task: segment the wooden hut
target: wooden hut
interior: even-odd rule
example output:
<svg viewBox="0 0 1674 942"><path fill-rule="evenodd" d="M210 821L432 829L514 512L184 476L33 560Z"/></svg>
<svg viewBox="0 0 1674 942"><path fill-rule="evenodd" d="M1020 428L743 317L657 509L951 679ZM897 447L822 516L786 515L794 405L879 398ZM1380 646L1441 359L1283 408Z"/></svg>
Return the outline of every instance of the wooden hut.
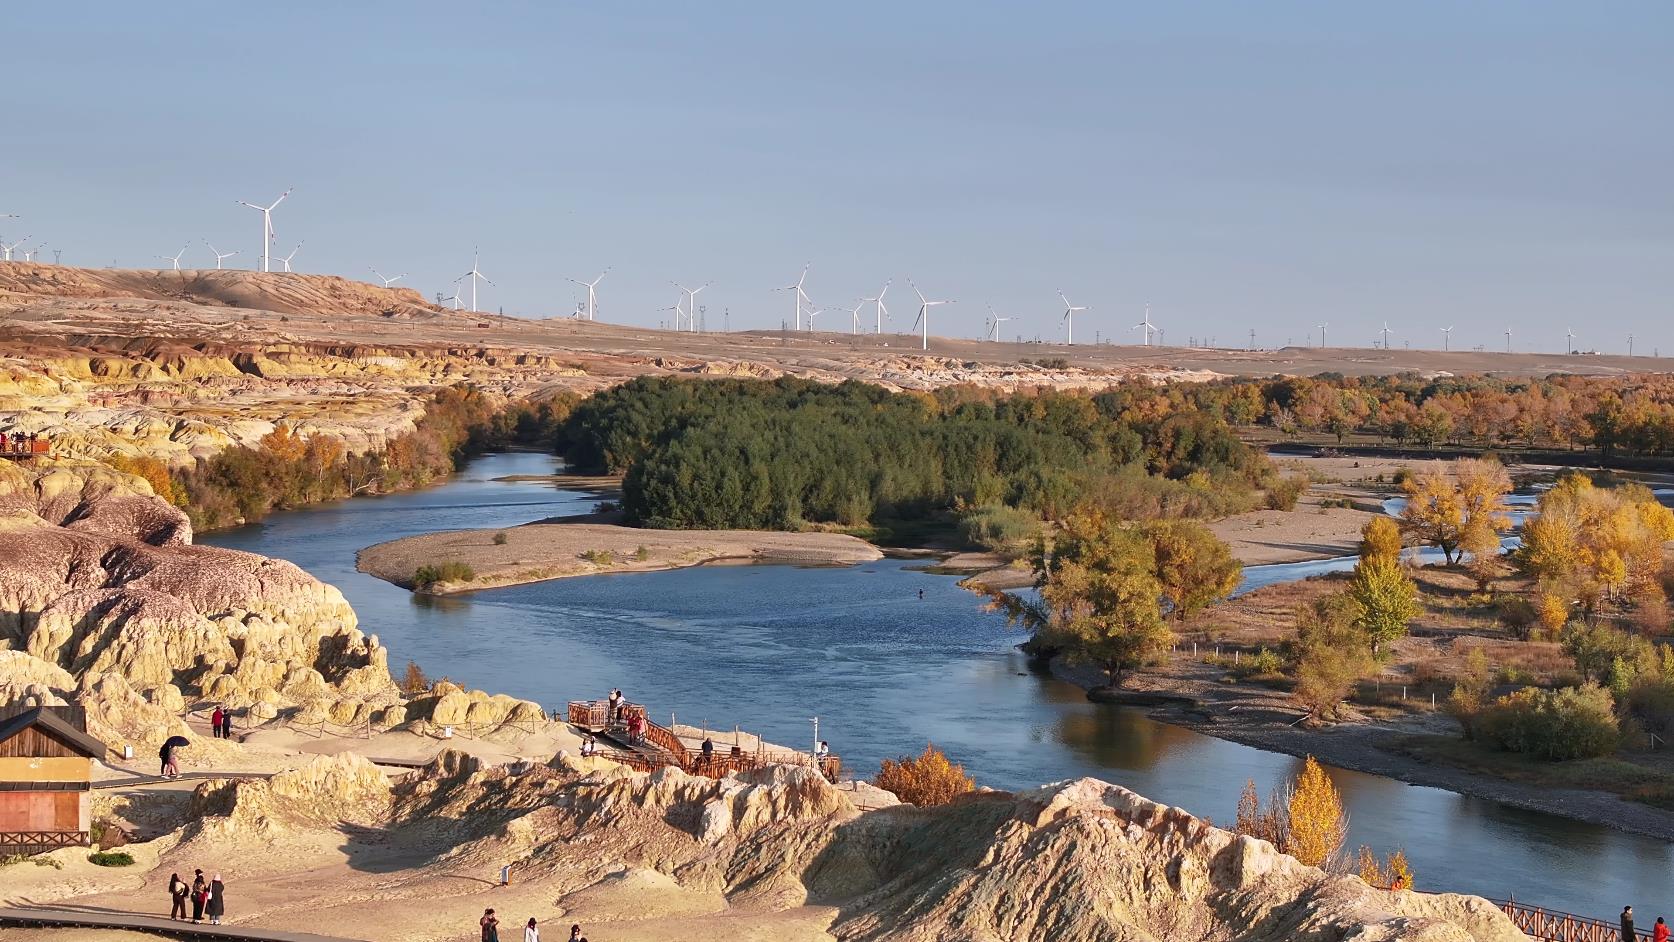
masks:
<svg viewBox="0 0 1674 942"><path fill-rule="evenodd" d="M85 712L79 707L16 707L0 713L0 855L41 852L67 846L89 846L92 761L105 759L107 746L85 732Z"/></svg>

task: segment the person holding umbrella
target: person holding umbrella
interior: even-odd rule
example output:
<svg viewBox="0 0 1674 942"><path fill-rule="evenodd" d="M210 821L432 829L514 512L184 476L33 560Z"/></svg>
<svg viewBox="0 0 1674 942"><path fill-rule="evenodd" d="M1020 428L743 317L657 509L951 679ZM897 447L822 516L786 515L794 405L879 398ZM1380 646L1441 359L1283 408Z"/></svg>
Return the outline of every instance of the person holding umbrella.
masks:
<svg viewBox="0 0 1674 942"><path fill-rule="evenodd" d="M175 735L168 738L161 748L159 754L161 761L161 776L170 779L178 777L179 773L177 755L178 749L183 748L189 745L189 741L183 736Z"/></svg>

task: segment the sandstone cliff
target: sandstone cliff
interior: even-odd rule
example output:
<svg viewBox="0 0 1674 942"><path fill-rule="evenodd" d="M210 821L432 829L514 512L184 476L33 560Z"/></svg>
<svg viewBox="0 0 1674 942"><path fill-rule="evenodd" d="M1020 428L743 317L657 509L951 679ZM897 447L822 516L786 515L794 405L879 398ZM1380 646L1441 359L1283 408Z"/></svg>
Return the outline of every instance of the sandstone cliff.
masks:
<svg viewBox="0 0 1674 942"><path fill-rule="evenodd" d="M387 667L387 650L355 628L355 616L339 592L291 564L242 552L192 545L190 524L179 510L151 494L146 482L96 464L52 460L27 468L0 461L0 647L30 655L1 662L0 684L17 691L33 683L66 694L72 682L95 702L120 708L125 702L157 705L158 713L139 722L110 715L107 725L123 728L125 740L148 743L168 735L186 691L270 717L283 705L348 699L382 709L399 701Z"/></svg>
<svg viewBox="0 0 1674 942"><path fill-rule="evenodd" d="M937 809L902 807L860 813L840 790L803 767L773 767L718 782L669 769L647 774L565 757L518 774L504 768L478 769L468 757L447 752L419 776L388 787L368 764L353 757L326 758L267 783L206 783L194 803L197 832L228 842L302 840L311 831L346 824L378 831L378 841L403 849L414 872L471 872L513 861L518 882L592 919L634 917L633 908L671 914L822 906L836 912L829 933L844 940L1051 939L1066 942L1133 942L1137 940L1408 940L1428 942L1512 942L1523 937L1490 902L1468 896L1385 891L1299 864L1264 842L1234 835L1118 787L1086 778L1022 793L978 793Z"/></svg>

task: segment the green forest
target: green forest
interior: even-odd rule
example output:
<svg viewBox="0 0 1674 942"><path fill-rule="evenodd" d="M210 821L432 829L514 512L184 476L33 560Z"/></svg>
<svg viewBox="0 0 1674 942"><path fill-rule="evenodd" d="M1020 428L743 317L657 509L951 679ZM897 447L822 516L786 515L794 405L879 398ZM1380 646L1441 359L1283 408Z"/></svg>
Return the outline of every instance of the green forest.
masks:
<svg viewBox="0 0 1674 942"><path fill-rule="evenodd" d="M1140 388L1093 394L1044 391L1010 395L966 388L902 394L857 381L834 385L805 380L699 380L641 377L576 404L557 435L557 445L577 472L624 474L623 509L633 524L665 528L793 529L822 524L853 528L982 510L992 519L1000 508L1020 509L1037 518L1058 519L1080 510L1096 510L1127 520L1215 516L1253 508L1279 480L1264 456L1241 443L1221 416L1195 409L1136 410L1133 399L1150 397Z"/></svg>

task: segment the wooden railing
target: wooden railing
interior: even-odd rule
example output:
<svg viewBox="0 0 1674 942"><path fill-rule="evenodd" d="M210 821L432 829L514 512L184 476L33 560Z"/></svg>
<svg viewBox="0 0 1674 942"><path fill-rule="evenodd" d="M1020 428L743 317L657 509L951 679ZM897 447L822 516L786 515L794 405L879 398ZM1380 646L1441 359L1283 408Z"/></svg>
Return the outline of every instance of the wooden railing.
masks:
<svg viewBox="0 0 1674 942"><path fill-rule="evenodd" d="M603 730L626 725L626 718L633 716L644 717L645 726L642 744L651 748L645 752L629 750L605 750L603 755L637 770L650 771L672 765L688 773L716 778L773 764L813 765L813 757L805 753L782 752L769 754L745 752L734 747L729 751L716 751L707 755L690 747L672 730L650 720L643 705L625 702L619 705L615 724L609 722L607 700L569 701L567 715L570 723L592 730ZM838 782L842 772L841 757L829 755L818 761L818 768L829 781Z"/></svg>
<svg viewBox="0 0 1674 942"><path fill-rule="evenodd" d="M1516 926L1531 938L1545 942L1622 942L1620 924L1592 918L1520 904L1513 900L1493 900L1511 919ZM1651 932L1635 929L1635 939L1651 940Z"/></svg>
<svg viewBox="0 0 1674 942"><path fill-rule="evenodd" d="M19 441L8 439L4 446L0 446L0 458L24 458L50 454L50 444L47 440Z"/></svg>

